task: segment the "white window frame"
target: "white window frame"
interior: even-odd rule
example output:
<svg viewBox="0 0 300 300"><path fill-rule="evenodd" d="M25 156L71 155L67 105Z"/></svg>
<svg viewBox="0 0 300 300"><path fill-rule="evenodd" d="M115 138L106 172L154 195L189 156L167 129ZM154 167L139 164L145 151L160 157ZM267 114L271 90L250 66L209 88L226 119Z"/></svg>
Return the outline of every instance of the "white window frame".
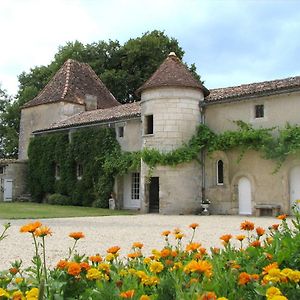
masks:
<svg viewBox="0 0 300 300"><path fill-rule="evenodd" d="M131 176L131 199L134 200L139 200L140 198L140 173L138 172L133 172Z"/></svg>

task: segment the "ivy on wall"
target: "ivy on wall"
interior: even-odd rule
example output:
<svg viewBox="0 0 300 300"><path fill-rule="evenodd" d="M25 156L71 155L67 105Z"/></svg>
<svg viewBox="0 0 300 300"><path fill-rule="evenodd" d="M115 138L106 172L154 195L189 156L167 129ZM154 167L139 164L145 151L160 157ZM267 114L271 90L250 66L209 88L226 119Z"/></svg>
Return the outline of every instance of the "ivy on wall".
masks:
<svg viewBox="0 0 300 300"><path fill-rule="evenodd" d="M158 165L175 166L179 164L196 160L200 163L199 156L201 150L205 150L209 153L216 151L228 151L236 148L240 150L239 161L247 150L259 151L264 159L271 159L276 161L276 171L289 155L297 153L300 148L300 127L296 125L286 125L283 129L269 128L254 129L251 125L241 121L235 121L238 130L232 131L226 131L220 134L216 134L204 124L200 124L191 139L180 147L167 153L163 153L155 149L146 149L136 152L122 152L116 139L114 129L102 127L80 129L74 132L70 141L67 133L55 133L42 136L38 136L31 140L28 152L29 158L29 186L33 197L36 201L40 201L48 194L57 193L68 196L70 200L69 204L78 205L93 205L107 208L109 196L112 190L115 176L125 174L131 170L139 170L141 159L148 165L150 172ZM77 179L75 166L79 163L83 165L83 175L81 180ZM59 180L55 180L55 163L60 165L61 175Z"/></svg>

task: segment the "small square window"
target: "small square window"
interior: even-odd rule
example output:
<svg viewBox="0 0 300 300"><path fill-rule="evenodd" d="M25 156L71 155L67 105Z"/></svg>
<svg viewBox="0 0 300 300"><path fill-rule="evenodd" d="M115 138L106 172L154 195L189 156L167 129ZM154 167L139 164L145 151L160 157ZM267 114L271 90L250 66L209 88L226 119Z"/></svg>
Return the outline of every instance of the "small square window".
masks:
<svg viewBox="0 0 300 300"><path fill-rule="evenodd" d="M149 116L145 116L145 134L153 134L153 115L147 115Z"/></svg>
<svg viewBox="0 0 300 300"><path fill-rule="evenodd" d="M124 127L122 126L118 127L117 128L117 133L118 137L124 137Z"/></svg>
<svg viewBox="0 0 300 300"><path fill-rule="evenodd" d="M83 175L83 165L81 164L77 164L76 169L76 173L78 181L79 180L81 180Z"/></svg>
<svg viewBox="0 0 300 300"><path fill-rule="evenodd" d="M264 118L264 105L255 105L255 118Z"/></svg>

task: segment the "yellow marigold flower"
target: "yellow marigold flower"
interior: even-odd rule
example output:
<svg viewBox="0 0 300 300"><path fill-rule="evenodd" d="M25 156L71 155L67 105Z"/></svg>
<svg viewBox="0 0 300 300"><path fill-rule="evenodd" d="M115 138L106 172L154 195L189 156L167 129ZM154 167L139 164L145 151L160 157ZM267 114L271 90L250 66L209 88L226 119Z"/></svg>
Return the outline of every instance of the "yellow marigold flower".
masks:
<svg viewBox="0 0 300 300"><path fill-rule="evenodd" d="M227 235L223 235L219 238L224 241L225 244L227 244L230 240L232 237L232 235L230 234L225 234Z"/></svg>
<svg viewBox="0 0 300 300"><path fill-rule="evenodd" d="M197 261L193 260L189 262L184 269L185 272L188 273L192 272L201 273L205 274L207 277L210 277L212 273L212 265L207 261L203 260Z"/></svg>
<svg viewBox="0 0 300 300"><path fill-rule="evenodd" d="M39 289L37 288L32 288L31 290L26 292L26 300L36 300L38 299Z"/></svg>
<svg viewBox="0 0 300 300"><path fill-rule="evenodd" d="M240 228L242 230L250 231L254 230L254 223L249 221L245 221L241 223Z"/></svg>
<svg viewBox="0 0 300 300"><path fill-rule="evenodd" d="M88 270L86 276L87 279L90 280L97 280L101 278L102 276L101 272L97 269L96 268L92 268Z"/></svg>
<svg viewBox="0 0 300 300"><path fill-rule="evenodd" d="M133 268L129 268L128 271L129 274L134 275L135 275L137 271Z"/></svg>
<svg viewBox="0 0 300 300"><path fill-rule="evenodd" d="M186 249L187 253L189 251L195 251L202 246L201 245L200 243L193 242L195 243L190 243L186 245Z"/></svg>
<svg viewBox="0 0 300 300"><path fill-rule="evenodd" d="M175 263L174 264L174 265L172 269L173 270L178 270L183 268L183 264L181 262L177 262Z"/></svg>
<svg viewBox="0 0 300 300"><path fill-rule="evenodd" d="M279 263L276 262L272 263L264 267L263 270L262 274L268 274L270 270L276 268L274 269L278 269L278 264Z"/></svg>
<svg viewBox="0 0 300 300"><path fill-rule="evenodd" d="M204 294L200 296L200 298L198 297L199 300L217 300L217 297L215 293L213 292L205 292Z"/></svg>
<svg viewBox="0 0 300 300"><path fill-rule="evenodd" d="M147 277L147 275L144 271L138 270L140 271L136 271L135 274L138 278L142 279Z"/></svg>
<svg viewBox="0 0 300 300"><path fill-rule="evenodd" d="M199 224L197 223L193 223L188 226L194 230L198 227L199 227Z"/></svg>
<svg viewBox="0 0 300 300"><path fill-rule="evenodd" d="M164 268L163 264L160 262L156 261L152 261L150 264L150 271L154 273L160 273Z"/></svg>
<svg viewBox="0 0 300 300"><path fill-rule="evenodd" d="M148 264L153 260L149 257L146 257L147 258L144 258L143 262L144 264Z"/></svg>
<svg viewBox="0 0 300 300"><path fill-rule="evenodd" d="M68 261L64 260L61 260L57 263L56 268L61 270L65 269L68 265Z"/></svg>
<svg viewBox="0 0 300 300"><path fill-rule="evenodd" d="M279 269L275 268L271 269L270 269L267 275L264 276L263 281L266 282L279 282L284 280L285 278L285 276L281 274L281 271Z"/></svg>
<svg viewBox="0 0 300 300"><path fill-rule="evenodd" d="M258 236L262 236L265 232L265 228L264 230L262 227L257 227L256 230Z"/></svg>
<svg viewBox="0 0 300 300"><path fill-rule="evenodd" d="M105 258L105 260L110 262L110 261L114 260L116 256L113 254L112 253L108 253Z"/></svg>
<svg viewBox="0 0 300 300"><path fill-rule="evenodd" d="M133 298L135 291L133 290L130 290L120 293L120 297L122 298L126 298L130 299Z"/></svg>
<svg viewBox="0 0 300 300"><path fill-rule="evenodd" d="M266 292L266 296L268 299L274 297L274 296L278 296L282 295L281 291L277 288L275 287L272 287L268 288Z"/></svg>
<svg viewBox="0 0 300 300"><path fill-rule="evenodd" d="M221 297L217 298L217 300L228 300L228 298L224 297Z"/></svg>
<svg viewBox="0 0 300 300"><path fill-rule="evenodd" d="M34 233L36 235L34 236L40 237L44 237L48 235L52 235L51 229L49 227L45 226L40 226L42 227L37 228Z"/></svg>
<svg viewBox="0 0 300 300"><path fill-rule="evenodd" d="M171 233L171 231L167 230L165 231L164 231L160 234L163 236L168 237Z"/></svg>
<svg viewBox="0 0 300 300"><path fill-rule="evenodd" d="M107 253L116 254L121 248L118 246L112 246L114 247L109 247L111 248L107 249Z"/></svg>
<svg viewBox="0 0 300 300"><path fill-rule="evenodd" d="M298 270L294 270L290 272L287 276L289 280L294 282L299 283L300 281L300 271Z"/></svg>
<svg viewBox="0 0 300 300"><path fill-rule="evenodd" d="M9 293L7 291L2 288L0 288L0 297L4 297L9 298Z"/></svg>
<svg viewBox="0 0 300 300"><path fill-rule="evenodd" d="M107 273L109 273L110 269L110 265L106 263L100 263L98 267L98 269L105 271Z"/></svg>
<svg viewBox="0 0 300 300"><path fill-rule="evenodd" d="M146 285L147 286L153 286L158 284L159 282L159 278L154 276L150 277L152 276L148 276L144 278L142 278L142 284Z"/></svg>
<svg viewBox="0 0 300 300"><path fill-rule="evenodd" d="M244 235L237 235L235 238L241 242L247 237Z"/></svg>
<svg viewBox="0 0 300 300"><path fill-rule="evenodd" d="M16 290L18 291L13 292L12 296L12 300L24 300L25 298L23 294L20 290Z"/></svg>
<svg viewBox="0 0 300 300"><path fill-rule="evenodd" d="M155 249L154 249L151 251L154 256L155 259L157 260L161 258L161 252L159 250Z"/></svg>
<svg viewBox="0 0 300 300"><path fill-rule="evenodd" d="M78 240L85 237L85 235L81 232L73 232L69 234L69 237L74 238L72 239Z"/></svg>
<svg viewBox="0 0 300 300"><path fill-rule="evenodd" d="M267 237L266 240L268 244L272 244L273 240L274 240L273 237Z"/></svg>
<svg viewBox="0 0 300 300"><path fill-rule="evenodd" d="M81 271L81 267L79 263L75 262L71 262L68 264L68 268L67 273L70 275L75 276L79 275Z"/></svg>
<svg viewBox="0 0 300 300"><path fill-rule="evenodd" d="M150 300L151 298L147 295L142 295L139 300Z"/></svg>
<svg viewBox="0 0 300 300"><path fill-rule="evenodd" d="M102 257L101 256L97 254L98 255L92 256L91 257L90 255L89 260L94 263L98 263L102 262Z"/></svg>
<svg viewBox="0 0 300 300"><path fill-rule="evenodd" d="M16 277L18 278L15 278L15 283L18 284L22 282L23 282L24 279L20 277Z"/></svg>
<svg viewBox="0 0 300 300"><path fill-rule="evenodd" d="M175 234L175 239L181 240L185 235L182 233L179 233Z"/></svg>
<svg viewBox="0 0 300 300"><path fill-rule="evenodd" d="M29 223L25 225L20 228L20 232L24 233L25 232L34 233L37 228L43 225L42 224L42 223L38 221L31 223Z"/></svg>
<svg viewBox="0 0 300 300"><path fill-rule="evenodd" d="M133 248L137 248L141 249L144 245L142 243L138 242L134 242L132 246Z"/></svg>
<svg viewBox="0 0 300 300"><path fill-rule="evenodd" d="M282 295L277 295L270 298L267 298L267 300L288 300L288 298Z"/></svg>

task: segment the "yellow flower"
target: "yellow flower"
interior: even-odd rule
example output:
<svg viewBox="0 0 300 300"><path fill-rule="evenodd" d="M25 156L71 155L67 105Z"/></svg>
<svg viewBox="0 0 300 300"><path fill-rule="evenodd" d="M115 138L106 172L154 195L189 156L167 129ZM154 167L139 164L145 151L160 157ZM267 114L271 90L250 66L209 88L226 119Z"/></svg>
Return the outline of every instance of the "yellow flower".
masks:
<svg viewBox="0 0 300 300"><path fill-rule="evenodd" d="M147 276L145 272L140 270L138 271L137 272L136 270L135 275L141 279L148 277Z"/></svg>
<svg viewBox="0 0 300 300"><path fill-rule="evenodd" d="M148 278L148 276L142 279L142 284L146 285L147 286L153 286L158 284L159 282L159 278L154 276L152 277L149 276Z"/></svg>
<svg viewBox="0 0 300 300"><path fill-rule="evenodd" d="M296 270L295 271L291 269L287 268L286 268L281 271L281 274L286 277L291 281L298 283L300 280L300 271Z"/></svg>
<svg viewBox="0 0 300 300"><path fill-rule="evenodd" d="M37 288L32 288L31 290L26 292L26 300L37 300L38 298L39 293L39 289Z"/></svg>
<svg viewBox="0 0 300 300"><path fill-rule="evenodd" d="M160 273L164 268L163 264L160 262L156 261L152 261L150 264L150 268L151 272L156 273Z"/></svg>
<svg viewBox="0 0 300 300"><path fill-rule="evenodd" d="M102 277L101 273L98 269L92 268L88 270L86 276L88 280L97 280L101 278Z"/></svg>
<svg viewBox="0 0 300 300"><path fill-rule="evenodd" d="M13 292L12 296L12 300L23 300L26 298L22 295L24 294L19 290L14 292Z"/></svg>
<svg viewBox="0 0 300 300"><path fill-rule="evenodd" d="M111 261L114 260L115 256L114 254L110 253L109 252L106 256L105 260L107 261Z"/></svg>
<svg viewBox="0 0 300 300"><path fill-rule="evenodd" d="M110 265L106 263L100 263L98 267L99 269L105 271L107 273L109 273L110 269Z"/></svg>
<svg viewBox="0 0 300 300"><path fill-rule="evenodd" d="M147 295L142 295L139 300L150 300L151 298Z"/></svg>
<svg viewBox="0 0 300 300"><path fill-rule="evenodd" d="M127 270L123 269L119 271L119 275L122 277L128 276L126 275L128 274Z"/></svg>
<svg viewBox="0 0 300 300"><path fill-rule="evenodd" d="M44 237L48 235L52 235L51 229L49 227L45 226L40 226L42 227L37 228L34 233L36 235L34 236L40 237Z"/></svg>
<svg viewBox="0 0 300 300"><path fill-rule="evenodd" d="M212 273L212 265L208 262L204 260L197 261L193 260L189 262L184 269L185 272L188 273L193 272L198 273L202 273L206 275L208 277L210 277Z"/></svg>
<svg viewBox="0 0 300 300"><path fill-rule="evenodd" d="M144 258L143 262L144 264L148 264L152 261L150 257L145 257L147 258Z"/></svg>
<svg viewBox="0 0 300 300"><path fill-rule="evenodd" d="M9 295L7 291L1 288L0 289L0 297L4 297L9 298Z"/></svg>
<svg viewBox="0 0 300 300"><path fill-rule="evenodd" d="M18 284L22 282L23 282L24 279L20 277L16 277L18 278L15 278L15 283Z"/></svg>
<svg viewBox="0 0 300 300"><path fill-rule="evenodd" d="M217 300L228 300L228 298L224 297L221 297L217 298Z"/></svg>
<svg viewBox="0 0 300 300"><path fill-rule="evenodd" d="M275 296L279 296L283 294L281 292L278 288L274 287L271 287L267 289L266 294L267 299L270 299Z"/></svg>
<svg viewBox="0 0 300 300"><path fill-rule="evenodd" d="M159 250L155 249L153 249L152 251L152 255L153 254L155 259L157 260L161 258L161 252Z"/></svg>

